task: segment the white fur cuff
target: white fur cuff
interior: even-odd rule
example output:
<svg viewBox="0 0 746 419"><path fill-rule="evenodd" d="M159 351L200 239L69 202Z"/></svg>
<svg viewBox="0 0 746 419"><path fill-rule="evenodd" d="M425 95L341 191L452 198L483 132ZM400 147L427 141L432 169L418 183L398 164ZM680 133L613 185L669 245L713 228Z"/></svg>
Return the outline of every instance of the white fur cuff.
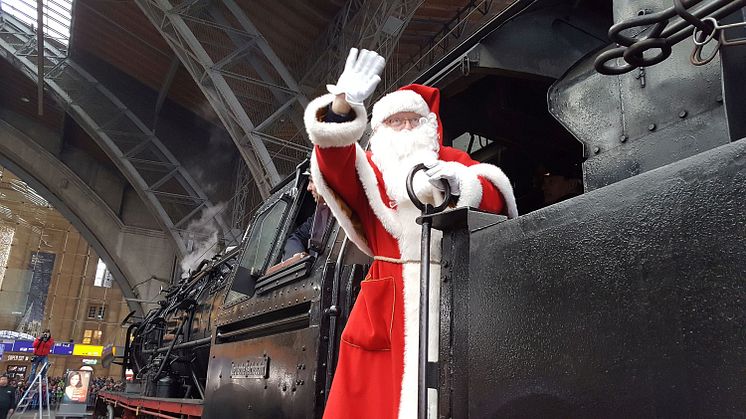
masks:
<svg viewBox="0 0 746 419"><path fill-rule="evenodd" d="M507 212L509 218L515 218L518 216L518 212L515 198L512 186L508 178L501 169L496 166L489 164L481 163L468 167L469 171L475 175L483 177L492 183L498 190L504 199ZM478 203L474 206L479 206L479 201ZM480 195L480 203L481 201L481 193Z"/></svg>
<svg viewBox="0 0 746 419"><path fill-rule="evenodd" d="M334 99L334 95L328 94L317 98L310 102L305 111L304 116L304 121L307 133L312 143L322 148L329 147L342 147L355 143L363 134L367 125L367 114L364 106L355 105L351 105L356 117L350 122L332 123L323 122L321 119Z"/></svg>
<svg viewBox="0 0 746 419"><path fill-rule="evenodd" d="M461 194L457 206L462 207L471 207L478 208L482 199L482 186L476 174L467 168L467 170L460 170L460 180Z"/></svg>

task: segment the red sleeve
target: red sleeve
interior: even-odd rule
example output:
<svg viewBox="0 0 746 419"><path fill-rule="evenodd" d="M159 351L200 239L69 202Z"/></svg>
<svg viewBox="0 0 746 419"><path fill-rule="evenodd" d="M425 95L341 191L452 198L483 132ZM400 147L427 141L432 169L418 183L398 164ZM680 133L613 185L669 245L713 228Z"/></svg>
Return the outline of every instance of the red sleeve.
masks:
<svg viewBox="0 0 746 419"><path fill-rule="evenodd" d="M318 167L321 172L328 187L334 191L344 202L349 207L360 217L369 212L369 203L366 197L355 166L357 149L355 144L342 147L328 147L322 148L315 145L315 153Z"/></svg>
<svg viewBox="0 0 746 419"><path fill-rule="evenodd" d="M37 348L39 344L39 338L36 338L33 343L33 348Z"/></svg>
<svg viewBox="0 0 746 419"><path fill-rule="evenodd" d="M494 185L483 177L479 176L479 180L482 186L482 198L478 208L482 210L498 214L504 213L505 208L505 203L503 197Z"/></svg>
<svg viewBox="0 0 746 419"><path fill-rule="evenodd" d="M51 336L49 340L50 344L50 348L54 346L55 342L53 338Z"/></svg>

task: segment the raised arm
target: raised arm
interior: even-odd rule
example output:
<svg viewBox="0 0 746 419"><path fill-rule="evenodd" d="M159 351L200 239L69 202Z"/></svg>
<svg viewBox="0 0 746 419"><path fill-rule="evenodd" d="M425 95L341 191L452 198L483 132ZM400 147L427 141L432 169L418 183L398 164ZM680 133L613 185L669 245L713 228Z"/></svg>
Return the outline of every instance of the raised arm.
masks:
<svg viewBox="0 0 746 419"><path fill-rule="evenodd" d="M359 178L357 166L365 161L366 157L363 151L357 143L367 127L367 113L363 103L366 98L372 94L380 80L379 75L386 61L375 52L364 50L359 51L353 48L348 56L344 70L336 84L326 86L330 93L312 101L306 109L304 117L307 133L314 146L311 162L311 171L318 190L330 207L337 218L348 218L353 222L364 218L371 213L368 201Z"/></svg>

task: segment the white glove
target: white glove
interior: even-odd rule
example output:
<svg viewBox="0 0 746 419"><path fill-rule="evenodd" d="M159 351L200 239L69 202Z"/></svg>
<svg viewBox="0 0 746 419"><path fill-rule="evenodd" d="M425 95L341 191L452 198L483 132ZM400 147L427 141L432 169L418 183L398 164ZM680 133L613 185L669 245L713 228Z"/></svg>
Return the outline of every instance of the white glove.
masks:
<svg viewBox="0 0 746 419"><path fill-rule="evenodd" d="M345 67L336 85L327 85L327 90L334 95L345 93L345 98L347 102L353 105L362 105L364 101L373 93L376 87L381 80L380 76L385 64L385 59L375 52L363 49L358 53L358 49L352 47L346 61Z"/></svg>
<svg viewBox="0 0 746 419"><path fill-rule="evenodd" d="M435 197L434 193L437 189L429 182L429 178L424 171L418 171L414 176L412 183L412 188L420 202L425 203L434 204Z"/></svg>
<svg viewBox="0 0 746 419"><path fill-rule="evenodd" d="M450 193L453 195L461 195L461 182L465 171L468 170L463 164L456 162L449 162L438 161L431 163L427 163L428 170L424 173L429 177L429 182L441 192L446 191L441 180L446 180L450 187Z"/></svg>

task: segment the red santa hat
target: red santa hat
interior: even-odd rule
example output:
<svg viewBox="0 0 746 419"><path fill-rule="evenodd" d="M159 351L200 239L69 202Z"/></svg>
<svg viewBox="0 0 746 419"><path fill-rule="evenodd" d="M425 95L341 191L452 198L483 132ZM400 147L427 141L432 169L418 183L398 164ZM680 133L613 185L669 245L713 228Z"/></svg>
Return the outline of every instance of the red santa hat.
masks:
<svg viewBox="0 0 746 419"><path fill-rule="evenodd" d="M399 89L384 96L373 106L371 120L371 127L375 129L386 119L397 113L404 112L413 112L425 117L431 112L435 114L438 120L438 140L442 145L442 125L439 115L440 96L439 89L417 84L410 84Z"/></svg>

